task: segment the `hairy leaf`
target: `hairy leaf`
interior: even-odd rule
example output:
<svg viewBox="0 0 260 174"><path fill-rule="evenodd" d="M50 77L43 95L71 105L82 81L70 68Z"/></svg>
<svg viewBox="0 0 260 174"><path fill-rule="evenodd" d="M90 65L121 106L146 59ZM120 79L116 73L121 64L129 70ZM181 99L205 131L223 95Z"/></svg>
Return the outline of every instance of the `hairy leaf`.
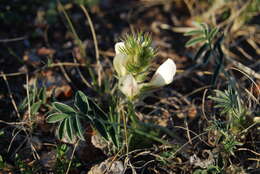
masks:
<svg viewBox="0 0 260 174"><path fill-rule="evenodd" d="M88 98L83 92L79 91L76 94L75 98L75 102L74 104L76 108L82 112L82 113L87 114L90 109L89 105Z"/></svg>
<svg viewBox="0 0 260 174"><path fill-rule="evenodd" d="M47 122L50 123L54 123L64 120L64 119L69 117L69 115L62 113L56 113L49 115L47 118Z"/></svg>
<svg viewBox="0 0 260 174"><path fill-rule="evenodd" d="M71 107L65 104L58 102L54 102L53 105L54 109L58 111L58 112L70 114L71 113L75 113L75 110Z"/></svg>
<svg viewBox="0 0 260 174"><path fill-rule="evenodd" d="M59 139L62 139L64 137L65 133L65 120L64 120L62 121L61 121L57 129L57 134Z"/></svg>
<svg viewBox="0 0 260 174"><path fill-rule="evenodd" d="M33 115L37 113L42 103L41 99L40 101L39 101L35 103L31 106L31 114Z"/></svg>
<svg viewBox="0 0 260 174"><path fill-rule="evenodd" d="M84 135L84 129L82 127L79 116L77 114L74 120L74 123L76 131L76 132L78 136L81 140L85 140Z"/></svg>

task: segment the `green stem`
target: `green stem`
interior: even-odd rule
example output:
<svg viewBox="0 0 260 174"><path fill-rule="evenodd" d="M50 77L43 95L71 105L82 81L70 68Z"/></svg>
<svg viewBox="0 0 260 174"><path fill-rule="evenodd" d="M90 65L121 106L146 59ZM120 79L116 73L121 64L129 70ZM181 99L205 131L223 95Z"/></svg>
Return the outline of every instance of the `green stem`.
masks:
<svg viewBox="0 0 260 174"><path fill-rule="evenodd" d="M135 112L134 107L134 103L133 105L132 101L128 101L128 115L130 119L133 124L134 127L136 127L139 121Z"/></svg>

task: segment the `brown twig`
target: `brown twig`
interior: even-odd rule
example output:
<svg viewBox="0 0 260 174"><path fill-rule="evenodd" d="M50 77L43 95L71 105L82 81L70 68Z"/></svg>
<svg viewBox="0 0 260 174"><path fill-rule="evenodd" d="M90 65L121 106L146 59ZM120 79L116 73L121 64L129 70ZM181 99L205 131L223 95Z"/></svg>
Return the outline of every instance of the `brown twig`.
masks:
<svg viewBox="0 0 260 174"><path fill-rule="evenodd" d="M91 31L94 43L96 55L97 66L98 74L98 85L101 86L101 73L102 69L103 69L101 64L100 61L100 56L99 51L98 44L95 31L93 23L89 14L86 8L82 5L80 5L80 6L84 13L87 19L90 26Z"/></svg>
<svg viewBox="0 0 260 174"><path fill-rule="evenodd" d="M18 108L15 101L13 96L8 82L5 74L3 73L1 73L1 75L3 78L6 84L8 90L9 96L11 100L13 106L16 112L18 117L21 118L21 116L18 110Z"/></svg>

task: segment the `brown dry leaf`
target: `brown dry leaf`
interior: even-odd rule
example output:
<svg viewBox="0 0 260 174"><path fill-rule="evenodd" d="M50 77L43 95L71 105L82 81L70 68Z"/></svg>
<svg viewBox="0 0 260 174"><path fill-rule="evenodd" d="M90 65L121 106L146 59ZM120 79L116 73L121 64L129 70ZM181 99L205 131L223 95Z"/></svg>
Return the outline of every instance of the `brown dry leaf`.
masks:
<svg viewBox="0 0 260 174"><path fill-rule="evenodd" d="M124 167L122 162L120 161L114 161L110 159L107 159L107 160L103 162L92 167L88 173L89 174L123 174L124 172Z"/></svg>
<svg viewBox="0 0 260 174"><path fill-rule="evenodd" d="M65 98L69 98L72 97L73 92L71 87L67 84L63 85L59 87L56 88L56 95L59 97Z"/></svg>
<svg viewBox="0 0 260 174"><path fill-rule="evenodd" d="M48 55L52 55L55 54L56 51L53 49L44 47L40 47L42 48L37 49L36 53L39 55L44 56Z"/></svg>
<svg viewBox="0 0 260 174"><path fill-rule="evenodd" d="M188 117L192 119L194 119L195 118L197 114L197 110L195 106L193 104L188 110Z"/></svg>
<svg viewBox="0 0 260 174"><path fill-rule="evenodd" d="M40 81L46 86L47 90L47 95L48 97L51 96L52 93L55 88L55 97L57 97L68 98L72 96L72 88L67 83L61 74L55 72L50 70L49 70L42 72L42 75L39 79L38 77L38 81Z"/></svg>
<svg viewBox="0 0 260 174"><path fill-rule="evenodd" d="M256 84L257 86L254 85L253 89L253 93L255 97L259 97L260 95L260 81L258 80L257 79Z"/></svg>

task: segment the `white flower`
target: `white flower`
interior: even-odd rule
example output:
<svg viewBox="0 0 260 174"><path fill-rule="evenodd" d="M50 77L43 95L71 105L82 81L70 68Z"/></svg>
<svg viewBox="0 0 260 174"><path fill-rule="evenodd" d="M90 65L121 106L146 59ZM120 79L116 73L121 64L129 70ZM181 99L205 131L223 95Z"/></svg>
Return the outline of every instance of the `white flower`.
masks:
<svg viewBox="0 0 260 174"><path fill-rule="evenodd" d="M125 46L124 42L120 42L115 44L115 50L116 54L113 60L113 64L116 71L119 77L121 77L127 74L127 71L125 67L127 62L127 58L128 56L121 52L121 48L122 50Z"/></svg>
<svg viewBox="0 0 260 174"><path fill-rule="evenodd" d="M156 87L162 87L162 86L170 84L173 80L173 78L176 72L176 65L172 59L168 59L162 64L161 64L153 76L151 81L150 81L149 85Z"/></svg>
<svg viewBox="0 0 260 174"><path fill-rule="evenodd" d="M127 96L127 97L131 99L138 95L139 93L139 87L134 77L130 74L129 74L125 76L124 76L119 79L119 88L123 94Z"/></svg>
<svg viewBox="0 0 260 174"><path fill-rule="evenodd" d="M119 79L118 87L122 93L126 96L131 100L135 99L138 96L142 93L147 92L156 88L158 88L171 83L176 72L176 65L172 59L167 59L157 70L153 76L150 82L145 82L148 72L145 72L149 67L151 60L154 56L155 52L152 47L149 46L150 42L146 41L141 43L137 42L135 47L132 45L135 40L132 40L135 38L129 38L130 41L121 42L115 43L115 52L116 54L113 61L113 65ZM139 52L147 54L145 55L139 54ZM143 52L139 50L139 49L143 49ZM141 46L138 44L142 44Z"/></svg>

